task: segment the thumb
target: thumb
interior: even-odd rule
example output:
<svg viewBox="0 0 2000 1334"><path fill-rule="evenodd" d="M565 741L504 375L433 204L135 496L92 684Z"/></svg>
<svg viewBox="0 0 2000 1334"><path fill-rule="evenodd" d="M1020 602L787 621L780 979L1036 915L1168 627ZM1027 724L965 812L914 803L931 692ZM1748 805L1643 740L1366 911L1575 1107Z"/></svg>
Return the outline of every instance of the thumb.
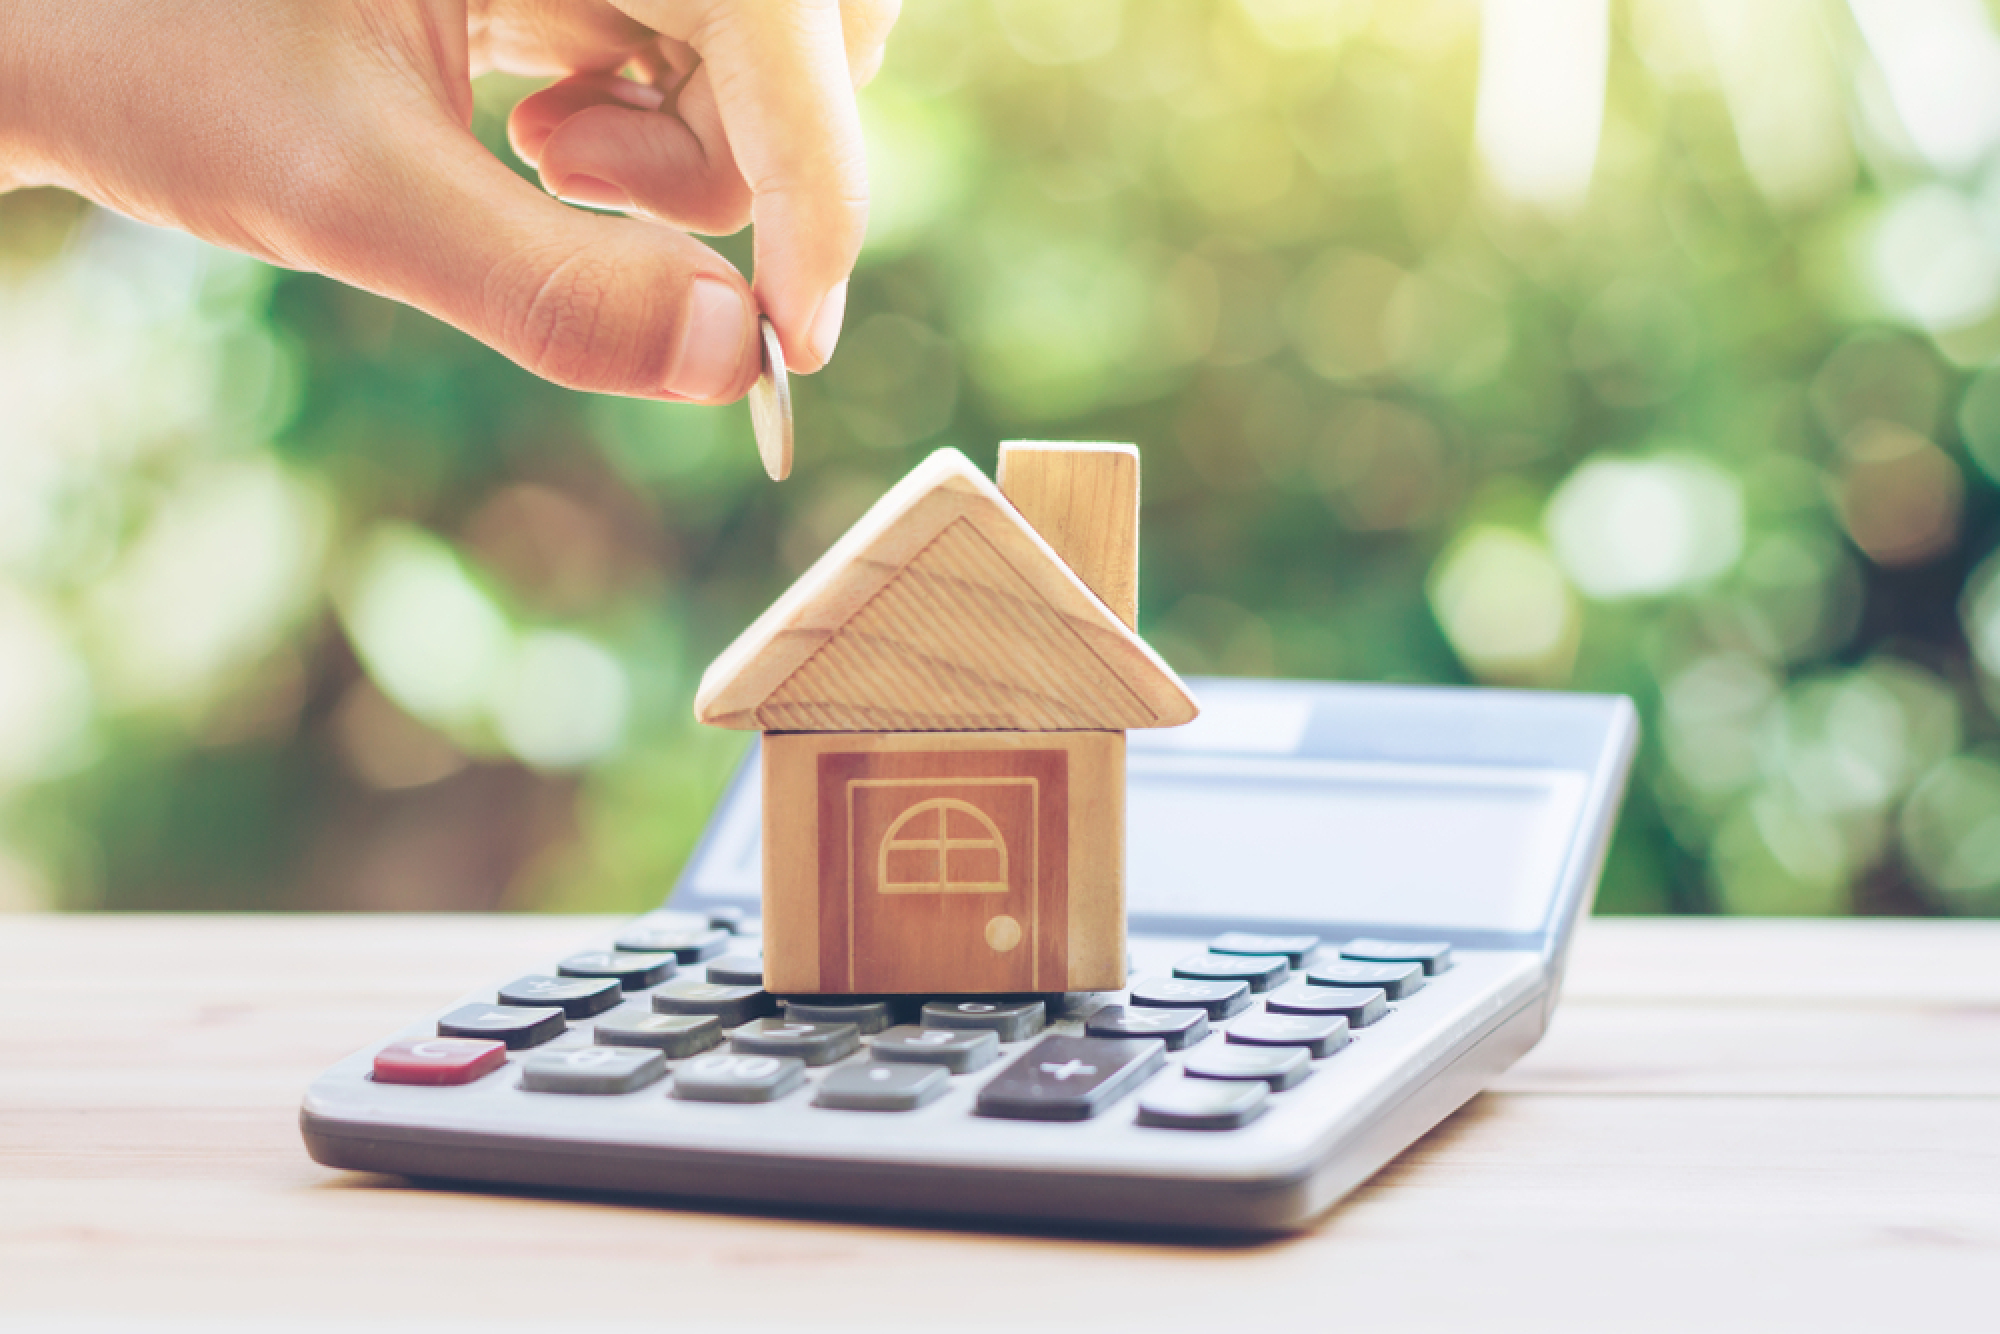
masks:
<svg viewBox="0 0 2000 1334"><path fill-rule="evenodd" d="M641 397L725 403L745 394L762 367L754 304L744 279L725 259L682 233L647 222L580 211L561 204L512 173L459 125L433 124L389 142L365 174L361 196L318 214L317 235L301 246L328 275L415 306L481 340L539 376L572 388Z"/></svg>

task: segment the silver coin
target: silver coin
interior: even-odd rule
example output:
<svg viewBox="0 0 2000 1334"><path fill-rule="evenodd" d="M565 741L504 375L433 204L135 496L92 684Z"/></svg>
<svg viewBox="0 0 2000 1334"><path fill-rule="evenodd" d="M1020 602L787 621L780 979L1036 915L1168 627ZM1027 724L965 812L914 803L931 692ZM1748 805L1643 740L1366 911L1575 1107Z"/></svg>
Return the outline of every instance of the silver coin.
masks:
<svg viewBox="0 0 2000 1334"><path fill-rule="evenodd" d="M773 326L767 317L759 316L759 326L763 348L763 369L749 396L754 432L763 466L773 480L783 481L791 470L793 455L793 412L782 348Z"/></svg>

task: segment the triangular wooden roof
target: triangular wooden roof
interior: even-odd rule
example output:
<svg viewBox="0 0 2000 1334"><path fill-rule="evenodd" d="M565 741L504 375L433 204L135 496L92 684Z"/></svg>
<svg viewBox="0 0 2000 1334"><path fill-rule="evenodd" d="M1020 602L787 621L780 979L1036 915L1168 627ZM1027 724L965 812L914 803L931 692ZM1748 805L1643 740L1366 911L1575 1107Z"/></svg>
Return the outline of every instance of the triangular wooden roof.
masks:
<svg viewBox="0 0 2000 1334"><path fill-rule="evenodd" d="M986 477L959 450L943 448L928 458L886 494L707 669L697 694L696 717L715 726L772 731L924 731L1130 729L1179 725L1197 716L1195 700L1172 670L1088 588Z"/></svg>

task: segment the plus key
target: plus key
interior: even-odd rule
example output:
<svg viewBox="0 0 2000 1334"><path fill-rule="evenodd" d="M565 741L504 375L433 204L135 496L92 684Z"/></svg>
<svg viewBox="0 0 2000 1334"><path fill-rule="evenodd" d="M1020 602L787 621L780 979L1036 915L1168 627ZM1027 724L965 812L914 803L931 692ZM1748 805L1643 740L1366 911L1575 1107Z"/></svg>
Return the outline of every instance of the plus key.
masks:
<svg viewBox="0 0 2000 1334"><path fill-rule="evenodd" d="M978 1096L977 1111L984 1116L1039 1120L1078 1121L1094 1117L1142 1083L1165 1064L1165 1044L1157 1040L1119 1040L1050 1036L1044 1038L988 1083Z"/></svg>

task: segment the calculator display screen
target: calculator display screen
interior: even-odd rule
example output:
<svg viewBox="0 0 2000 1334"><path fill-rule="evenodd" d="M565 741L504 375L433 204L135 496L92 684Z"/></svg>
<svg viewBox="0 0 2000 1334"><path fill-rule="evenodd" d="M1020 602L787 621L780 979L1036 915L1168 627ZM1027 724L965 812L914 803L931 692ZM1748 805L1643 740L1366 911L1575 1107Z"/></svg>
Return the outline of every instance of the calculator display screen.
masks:
<svg viewBox="0 0 2000 1334"><path fill-rule="evenodd" d="M1329 920L1533 932L1547 915L1580 813L1586 777L1574 771L1164 755L1133 752L1128 761L1128 907L1132 914L1222 917L1247 922Z"/></svg>

